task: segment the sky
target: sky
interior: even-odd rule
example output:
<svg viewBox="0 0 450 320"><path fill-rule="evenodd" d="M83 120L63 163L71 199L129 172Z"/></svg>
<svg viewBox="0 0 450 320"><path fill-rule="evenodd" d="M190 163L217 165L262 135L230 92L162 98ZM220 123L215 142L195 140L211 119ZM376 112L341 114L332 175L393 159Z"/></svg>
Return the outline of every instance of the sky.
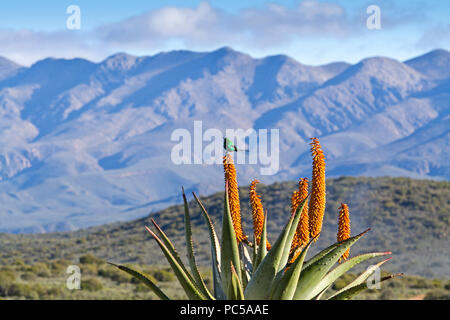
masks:
<svg viewBox="0 0 450 320"><path fill-rule="evenodd" d="M388 56L402 61L438 48L450 50L450 1L446 0L288 0L269 1L259 0L167 0L163 1L147 0L112 1L108 0L16 0L0 2L0 55L26 66L46 57L63 58L79 57L98 62L117 52L125 52L136 55L151 55L163 51L177 50L210 51L225 46L247 53L256 58L277 54L286 54L305 64L318 65L336 61L355 63L370 56ZM380 29L367 28L367 20L373 21L373 11L367 12L369 5L377 5L380 11ZM73 11L67 11L71 5L79 6L79 28L69 29L66 21L75 22Z"/></svg>

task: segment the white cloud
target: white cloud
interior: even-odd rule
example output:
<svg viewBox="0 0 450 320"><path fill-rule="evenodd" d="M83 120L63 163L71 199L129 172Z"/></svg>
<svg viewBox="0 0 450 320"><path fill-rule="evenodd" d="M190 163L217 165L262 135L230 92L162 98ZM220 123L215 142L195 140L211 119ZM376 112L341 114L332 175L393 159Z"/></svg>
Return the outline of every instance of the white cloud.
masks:
<svg viewBox="0 0 450 320"><path fill-rule="evenodd" d="M1 47L0 55L5 56L14 61L26 66L31 64L38 60L49 57L62 57L66 58L83 57L93 60L97 60L104 56L103 51L89 44L88 38L83 34L77 31L41 32L37 32L25 29L18 30L10 29L0 29L0 41Z"/></svg>
<svg viewBox="0 0 450 320"><path fill-rule="evenodd" d="M156 9L141 15L132 17L128 19L115 23L102 26L95 31L96 36L105 43L114 46L142 47L147 48L165 44L168 42L176 40L183 42L187 45L197 45L201 44L216 45L225 41L235 40L239 35L238 29L233 23L235 17L228 15L221 11L213 7L207 2L202 2L195 8L189 8L167 7Z"/></svg>
<svg viewBox="0 0 450 320"><path fill-rule="evenodd" d="M429 50L427 49L442 48L446 48L450 47L450 24L446 25L438 25L434 27L428 29L424 31L424 32L417 43L418 48Z"/></svg>
<svg viewBox="0 0 450 320"><path fill-rule="evenodd" d="M315 43L321 48L321 43L357 39L363 46L366 32L365 17L365 8L361 7L350 12L337 3L313 0L304 0L298 2L295 8L275 3L267 3L263 6L244 9L236 13L229 13L212 6L207 0L192 8L169 6L163 7L113 23L105 24L93 30L46 32L38 32L27 30L0 30L0 54L23 64L29 64L35 61L49 56L70 58L81 57L96 61L118 51L125 51L135 54L148 54L171 49L208 50L223 46L231 46L241 50L259 54L284 53L291 53L306 43ZM383 29L417 20L411 19L412 12L403 12L393 5L382 12ZM420 45L438 42L442 40L431 32L424 35Z"/></svg>
<svg viewBox="0 0 450 320"><path fill-rule="evenodd" d="M253 44L257 46L278 45L296 36L341 36L348 35L352 30L351 26L353 22L347 16L344 9L338 5L309 0L300 2L295 9L273 3L266 4L262 9L246 9L234 15L226 13L212 6L207 2L202 2L195 8L164 7L115 23L102 26L96 30L97 36L103 41L111 45L118 45L136 47L152 47L156 45L163 45L169 41L178 40L188 46L207 46Z"/></svg>
<svg viewBox="0 0 450 320"><path fill-rule="evenodd" d="M243 12L241 19L242 23L253 36L253 38L259 45L266 46L271 44L276 45L301 37L342 37L350 34L355 30L351 26L355 23L346 14L345 9L336 4L325 3L311 0L301 1L294 10L284 6L276 4L270 4L261 9L249 9Z"/></svg>

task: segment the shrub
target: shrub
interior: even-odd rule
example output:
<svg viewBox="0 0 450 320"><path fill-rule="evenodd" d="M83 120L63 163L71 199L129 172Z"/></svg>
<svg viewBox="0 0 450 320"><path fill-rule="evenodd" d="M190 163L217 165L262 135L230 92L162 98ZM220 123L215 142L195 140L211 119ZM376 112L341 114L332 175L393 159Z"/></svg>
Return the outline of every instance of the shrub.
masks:
<svg viewBox="0 0 450 320"><path fill-rule="evenodd" d="M82 264L102 264L103 262L102 260L98 258L91 254L88 254L84 255L79 258L79 262Z"/></svg>
<svg viewBox="0 0 450 320"><path fill-rule="evenodd" d="M65 273L67 267L71 264L70 261L64 260L65 259L61 259L53 261L52 261L50 265L50 268L53 275L61 275Z"/></svg>
<svg viewBox="0 0 450 320"><path fill-rule="evenodd" d="M150 274L158 281L163 282L169 282L175 280L175 276L170 272L164 269L160 269L158 270L154 271Z"/></svg>
<svg viewBox="0 0 450 320"><path fill-rule="evenodd" d="M99 279L93 278L88 278L86 279L82 279L81 284L81 289L83 290L92 291L90 292L97 291L103 289L103 285L101 281Z"/></svg>
<svg viewBox="0 0 450 320"><path fill-rule="evenodd" d="M8 296L10 287L14 284L14 282L16 279L16 275L14 271L10 270L1 270L0 273L0 296Z"/></svg>
<svg viewBox="0 0 450 320"><path fill-rule="evenodd" d="M130 283L131 279L130 276L129 276L124 273L119 271L119 270L108 268L100 268L97 273L100 277L108 278L118 283Z"/></svg>
<svg viewBox="0 0 450 320"><path fill-rule="evenodd" d="M23 280L28 281L32 281L36 280L37 276L35 273L29 271L24 273L19 277Z"/></svg>
<svg viewBox="0 0 450 320"><path fill-rule="evenodd" d="M436 290L429 291L424 298L424 300L450 300L450 292L446 291L448 290L438 289L434 289Z"/></svg>
<svg viewBox="0 0 450 320"><path fill-rule="evenodd" d="M22 297L28 299L36 299L40 296L38 294L31 285L20 283L15 283L11 285L9 289L8 296L13 297Z"/></svg>

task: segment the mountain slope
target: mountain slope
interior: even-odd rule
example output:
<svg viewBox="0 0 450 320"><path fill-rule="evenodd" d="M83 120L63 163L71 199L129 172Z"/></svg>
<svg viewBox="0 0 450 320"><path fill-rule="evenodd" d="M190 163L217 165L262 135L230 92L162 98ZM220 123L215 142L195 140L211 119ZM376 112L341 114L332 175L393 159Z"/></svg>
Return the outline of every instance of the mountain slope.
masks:
<svg viewBox="0 0 450 320"><path fill-rule="evenodd" d="M450 277L450 248L448 244L450 201L450 183L426 180L417 180L402 178L343 178L327 180L327 203L323 230L319 239L310 250L309 256L336 240L338 207L342 201L349 205L352 235L371 227L371 231L352 248L351 256L364 252L389 250L393 252L393 259L382 268L394 272L403 272L407 275L420 275L428 277ZM81 255L92 254L107 261L126 263L164 264L165 260L157 246L145 230L144 226L151 226L150 218L154 218L168 234L183 258L185 257L183 211L183 205L168 208L138 220L101 226L72 232L37 235L22 235L0 234L0 264L8 265L21 258L27 263L39 262L48 259L67 259L76 263ZM264 207L268 212L269 239L273 242L288 218L290 211L290 198L296 187L296 182L284 182L267 185L258 185L258 192L261 196ZM192 201L190 207L192 218L194 243L199 262L204 265L209 263L210 251L206 226L197 205ZM219 231L223 208L223 193L219 193L206 197L202 197L202 201ZM240 187L240 197L244 231L252 238L252 220L247 187ZM193 195L187 194L190 201Z"/></svg>
<svg viewBox="0 0 450 320"><path fill-rule="evenodd" d="M450 76L450 52L446 51L447 50L438 49L416 58L405 61L405 64L428 76L428 77L439 80L449 78Z"/></svg>
<svg viewBox="0 0 450 320"><path fill-rule="evenodd" d="M23 67L10 60L3 57L0 57L0 81L7 78L11 77L15 75L22 70Z"/></svg>
<svg viewBox="0 0 450 320"><path fill-rule="evenodd" d="M208 129L215 129L225 133L225 129L279 129L279 171L274 175L264 177L267 183L289 179L300 174L307 176L310 170L309 137L318 136L325 150L330 175L396 175L423 178L450 179L449 163L445 161L449 143L445 128L449 111L449 79L446 69L449 53L441 49L403 63L386 57L371 57L351 66L342 62L319 66L306 66L282 54L258 59L226 47L210 52L175 51L140 57L118 53L97 64L81 59L44 59L26 69L6 63L12 71L0 83L0 202L2 206L0 213L1 230L14 232L74 229L113 221L134 219L179 201L176 195L181 185L205 195L219 190L214 181L222 178L221 165L193 164L176 165L170 155L176 143L170 138L176 129L186 129L194 137L194 121L202 120L203 134ZM240 180L247 184L252 178L261 177L260 169L268 166L259 162L240 166ZM434 123L441 128L440 135L433 133ZM423 140L427 134L432 134L435 139Z"/></svg>

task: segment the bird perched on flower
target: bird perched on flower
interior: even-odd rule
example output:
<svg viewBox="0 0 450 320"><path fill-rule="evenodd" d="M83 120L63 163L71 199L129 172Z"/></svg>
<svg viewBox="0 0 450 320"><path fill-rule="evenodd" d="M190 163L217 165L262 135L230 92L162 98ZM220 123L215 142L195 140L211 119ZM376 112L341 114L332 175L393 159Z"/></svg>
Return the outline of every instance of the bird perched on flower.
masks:
<svg viewBox="0 0 450 320"><path fill-rule="evenodd" d="M227 151L234 152L243 151L247 151L249 150L244 150L238 149L234 143L229 139L225 137L224 140L224 149Z"/></svg>

